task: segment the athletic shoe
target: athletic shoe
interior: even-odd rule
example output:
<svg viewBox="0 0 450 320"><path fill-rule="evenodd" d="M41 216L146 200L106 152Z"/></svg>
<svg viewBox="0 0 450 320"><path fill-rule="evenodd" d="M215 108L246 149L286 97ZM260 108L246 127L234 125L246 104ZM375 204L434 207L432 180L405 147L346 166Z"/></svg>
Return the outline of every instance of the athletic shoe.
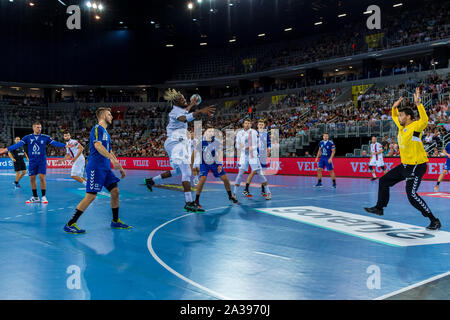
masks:
<svg viewBox="0 0 450 320"><path fill-rule="evenodd" d="M373 181L377 179L377 178L372 177L370 180L371 181Z"/></svg>
<svg viewBox="0 0 450 320"><path fill-rule="evenodd" d="M271 200L271 192L269 192L268 194L267 192L265 199L267 200Z"/></svg>
<svg viewBox="0 0 450 320"><path fill-rule="evenodd" d="M41 203L46 204L48 204L48 200L47 200L46 196L43 196L41 199Z"/></svg>
<svg viewBox="0 0 450 320"><path fill-rule="evenodd" d="M430 225L427 227L426 228L426 229L431 230L436 230L441 228L441 224L439 220L440 219L436 219L436 220L431 221Z"/></svg>
<svg viewBox="0 0 450 320"><path fill-rule="evenodd" d="M12 183L15 185L15 189L19 189L22 188L20 184L18 183L19 184Z"/></svg>
<svg viewBox="0 0 450 320"><path fill-rule="evenodd" d="M246 197L249 198L253 197L252 196L248 191L244 190L242 194Z"/></svg>
<svg viewBox="0 0 450 320"><path fill-rule="evenodd" d="M71 226L65 225L63 230L68 233L79 234L87 233L86 232L86 230L80 229L74 222Z"/></svg>
<svg viewBox="0 0 450 320"><path fill-rule="evenodd" d="M144 179L144 182L147 188L151 191L152 191L152 186L155 184L152 178L148 178L150 179Z"/></svg>
<svg viewBox="0 0 450 320"><path fill-rule="evenodd" d="M120 229L131 229L132 227L124 223L119 219L118 218L117 222L111 221L111 228Z"/></svg>
<svg viewBox="0 0 450 320"><path fill-rule="evenodd" d="M197 202L195 202L195 203L197 207L198 208L202 209L202 206Z"/></svg>
<svg viewBox="0 0 450 320"><path fill-rule="evenodd" d="M264 191L263 193L262 191L261 196L265 198L266 196L267 198L267 195Z"/></svg>
<svg viewBox="0 0 450 320"><path fill-rule="evenodd" d="M335 184L333 184L332 187L335 188L338 186Z"/></svg>
<svg viewBox="0 0 450 320"><path fill-rule="evenodd" d="M26 204L36 203L40 203L40 201L39 197L31 197L30 199L26 201Z"/></svg>
<svg viewBox="0 0 450 320"><path fill-rule="evenodd" d="M439 191L439 187L437 184L434 188L434 192L438 192Z"/></svg>
<svg viewBox="0 0 450 320"><path fill-rule="evenodd" d="M313 187L317 187L315 188L319 187L323 187L322 183L320 182L319 182Z"/></svg>
<svg viewBox="0 0 450 320"><path fill-rule="evenodd" d="M367 212L375 214L381 216L384 214L383 211L383 209L380 209L376 207L373 207L369 208L364 208Z"/></svg>
<svg viewBox="0 0 450 320"><path fill-rule="evenodd" d="M234 204L238 204L238 201L235 195L234 195L228 199Z"/></svg>
<svg viewBox="0 0 450 320"><path fill-rule="evenodd" d="M196 207L194 202L186 202L184 209L184 211L189 212L196 212Z"/></svg>

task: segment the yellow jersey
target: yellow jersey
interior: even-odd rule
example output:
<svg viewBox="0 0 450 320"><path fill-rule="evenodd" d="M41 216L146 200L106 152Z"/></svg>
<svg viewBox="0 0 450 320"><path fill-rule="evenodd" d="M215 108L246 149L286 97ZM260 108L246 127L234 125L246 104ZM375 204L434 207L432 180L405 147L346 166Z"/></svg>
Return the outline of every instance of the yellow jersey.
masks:
<svg viewBox="0 0 450 320"><path fill-rule="evenodd" d="M428 126L428 117L426 112L424 106L421 104L417 106L419 114L419 120L415 121L404 127L400 125L398 118L399 113L397 108L392 109L392 118L399 129L398 136L397 136L401 159L401 163L409 165L415 165L424 163L429 161L422 142L422 136L423 130Z"/></svg>

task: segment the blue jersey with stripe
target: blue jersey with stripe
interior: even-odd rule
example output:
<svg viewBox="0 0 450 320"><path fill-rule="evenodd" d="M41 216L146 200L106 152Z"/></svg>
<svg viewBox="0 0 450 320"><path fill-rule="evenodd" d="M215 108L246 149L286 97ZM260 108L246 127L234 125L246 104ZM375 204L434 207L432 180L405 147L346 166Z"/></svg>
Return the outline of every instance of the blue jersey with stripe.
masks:
<svg viewBox="0 0 450 320"><path fill-rule="evenodd" d="M449 155L450 153L450 142L448 143L447 144L445 148L445 150ZM447 156L447 161L450 160L450 157Z"/></svg>
<svg viewBox="0 0 450 320"><path fill-rule="evenodd" d="M319 148L320 147L322 152L321 157L322 158L330 158L332 153L332 150L335 149L335 145L331 140L327 140L327 141L322 140L319 144Z"/></svg>
<svg viewBox="0 0 450 320"><path fill-rule="evenodd" d="M30 163L41 162L45 162L47 157L46 152L46 145L49 144L53 146L61 148L65 148L65 144L55 141L47 135L43 134L36 135L34 134L30 134L22 138L20 142L9 147L7 151L12 151L17 149L27 144L28 146L28 155Z"/></svg>
<svg viewBox="0 0 450 320"><path fill-rule="evenodd" d="M97 123L92 129L90 133L90 153L88 161L88 167L91 169L98 169L111 170L111 164L110 160L99 153L95 147L95 142L100 142L105 148L109 153L111 150L111 140L109 135L106 129Z"/></svg>

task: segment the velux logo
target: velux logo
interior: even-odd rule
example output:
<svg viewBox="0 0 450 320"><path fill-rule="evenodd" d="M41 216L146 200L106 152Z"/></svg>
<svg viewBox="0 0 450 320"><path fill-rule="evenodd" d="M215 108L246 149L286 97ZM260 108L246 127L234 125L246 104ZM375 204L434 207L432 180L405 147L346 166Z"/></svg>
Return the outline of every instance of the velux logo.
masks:
<svg viewBox="0 0 450 320"><path fill-rule="evenodd" d="M157 160L157 164L158 168L161 167L170 167L170 161L168 160Z"/></svg>
<svg viewBox="0 0 450 320"><path fill-rule="evenodd" d="M365 162L350 162L353 172L366 173L370 172L369 167L369 163ZM392 162L385 162L384 164L388 171L390 171L394 163ZM381 169L377 167L375 169L378 173L382 172L382 169Z"/></svg>
<svg viewBox="0 0 450 320"><path fill-rule="evenodd" d="M318 207L312 206L298 206L296 207L260 208L255 210L273 215L319 227L387 245L396 246L411 246L446 243L450 243L450 233L443 231L429 231L422 227L381 219Z"/></svg>
<svg viewBox="0 0 450 320"><path fill-rule="evenodd" d="M136 167L149 167L149 160L133 160L133 165Z"/></svg>

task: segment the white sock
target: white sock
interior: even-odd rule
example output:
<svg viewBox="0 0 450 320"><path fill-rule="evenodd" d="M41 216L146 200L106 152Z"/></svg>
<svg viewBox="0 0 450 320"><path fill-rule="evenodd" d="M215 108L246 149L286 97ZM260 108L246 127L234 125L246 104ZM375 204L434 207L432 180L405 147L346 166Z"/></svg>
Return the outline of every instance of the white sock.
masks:
<svg viewBox="0 0 450 320"><path fill-rule="evenodd" d="M192 202L192 196L191 192L186 192L184 193L185 195L186 202Z"/></svg>
<svg viewBox="0 0 450 320"><path fill-rule="evenodd" d="M162 178L161 175L159 175L152 178L152 180L156 183L154 184L158 184L162 182Z"/></svg>
<svg viewBox="0 0 450 320"><path fill-rule="evenodd" d="M376 175L374 171L372 174L375 179L376 177Z"/></svg>
<svg viewBox="0 0 450 320"><path fill-rule="evenodd" d="M266 193L270 193L270 190L269 185L266 185L265 188Z"/></svg>

